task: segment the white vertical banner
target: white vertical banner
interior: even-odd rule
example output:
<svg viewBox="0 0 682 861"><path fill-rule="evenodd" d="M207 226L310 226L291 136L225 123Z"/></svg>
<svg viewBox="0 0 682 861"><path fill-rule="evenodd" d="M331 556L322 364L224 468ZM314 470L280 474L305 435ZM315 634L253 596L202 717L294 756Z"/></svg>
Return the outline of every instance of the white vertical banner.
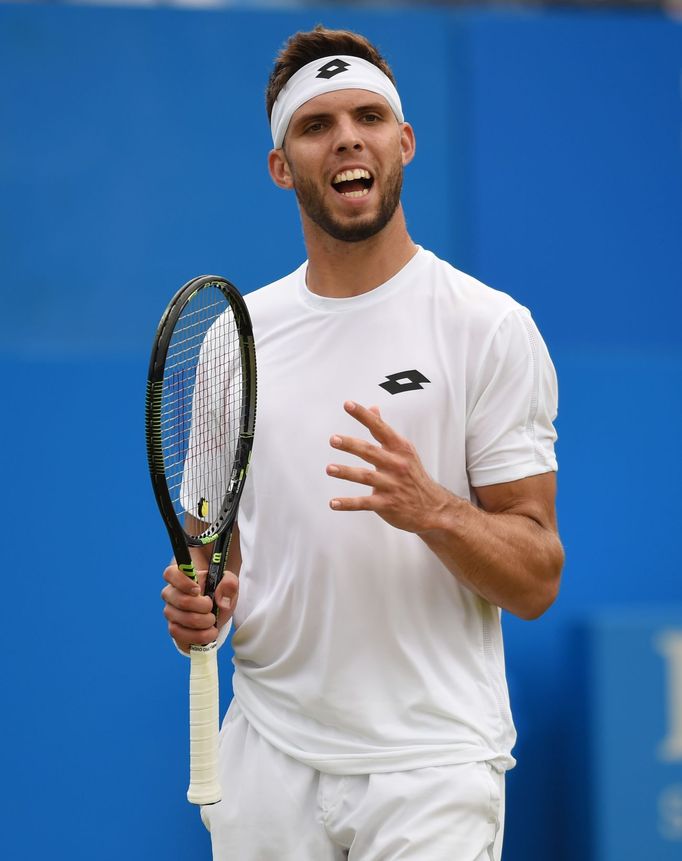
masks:
<svg viewBox="0 0 682 861"><path fill-rule="evenodd" d="M682 629L671 629L663 632L655 638L656 649L663 658L665 663L666 734L659 745L658 752L660 759L666 762L677 762L682 761Z"/></svg>

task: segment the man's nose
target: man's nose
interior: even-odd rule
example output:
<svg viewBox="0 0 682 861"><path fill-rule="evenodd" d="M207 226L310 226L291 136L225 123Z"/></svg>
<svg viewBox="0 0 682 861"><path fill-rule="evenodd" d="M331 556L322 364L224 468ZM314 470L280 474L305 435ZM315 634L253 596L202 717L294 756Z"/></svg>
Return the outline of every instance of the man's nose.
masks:
<svg viewBox="0 0 682 861"><path fill-rule="evenodd" d="M336 152L355 151L361 151L364 147L364 143L359 129L356 123L349 119L344 119L337 124L337 131L335 145Z"/></svg>

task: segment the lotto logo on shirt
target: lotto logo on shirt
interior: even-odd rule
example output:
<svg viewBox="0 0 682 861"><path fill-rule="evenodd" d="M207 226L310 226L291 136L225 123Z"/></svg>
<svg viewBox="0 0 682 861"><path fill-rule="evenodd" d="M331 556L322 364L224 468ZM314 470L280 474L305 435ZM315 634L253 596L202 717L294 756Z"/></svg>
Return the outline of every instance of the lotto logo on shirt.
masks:
<svg viewBox="0 0 682 861"><path fill-rule="evenodd" d="M387 375L387 382L380 383L379 385L391 394L396 394L400 392L419 390L423 389L423 383L431 383L422 373L414 369Z"/></svg>

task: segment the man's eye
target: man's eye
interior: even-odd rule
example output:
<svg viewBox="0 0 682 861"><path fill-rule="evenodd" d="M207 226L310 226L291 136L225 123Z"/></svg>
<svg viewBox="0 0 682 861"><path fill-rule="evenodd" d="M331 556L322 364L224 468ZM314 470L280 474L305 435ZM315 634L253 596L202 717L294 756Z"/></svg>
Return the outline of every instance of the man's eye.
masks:
<svg viewBox="0 0 682 861"><path fill-rule="evenodd" d="M323 122L314 122L305 127L305 133L313 133L321 131L323 128Z"/></svg>
<svg viewBox="0 0 682 861"><path fill-rule="evenodd" d="M381 117L376 114L372 113L370 114L366 114L363 118L364 122L369 123L374 123L380 121Z"/></svg>

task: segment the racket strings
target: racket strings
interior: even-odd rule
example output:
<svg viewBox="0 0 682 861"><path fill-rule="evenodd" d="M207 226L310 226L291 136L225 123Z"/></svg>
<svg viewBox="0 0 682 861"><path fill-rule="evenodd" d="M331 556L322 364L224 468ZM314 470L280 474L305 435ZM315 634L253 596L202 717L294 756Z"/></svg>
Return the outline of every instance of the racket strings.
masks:
<svg viewBox="0 0 682 861"><path fill-rule="evenodd" d="M176 514L188 534L195 537L206 531L219 520L230 488L241 428L242 398L242 366L239 332L231 305L219 287L209 284L198 290L184 307L175 326L166 358L162 394L160 424L166 481Z"/></svg>

